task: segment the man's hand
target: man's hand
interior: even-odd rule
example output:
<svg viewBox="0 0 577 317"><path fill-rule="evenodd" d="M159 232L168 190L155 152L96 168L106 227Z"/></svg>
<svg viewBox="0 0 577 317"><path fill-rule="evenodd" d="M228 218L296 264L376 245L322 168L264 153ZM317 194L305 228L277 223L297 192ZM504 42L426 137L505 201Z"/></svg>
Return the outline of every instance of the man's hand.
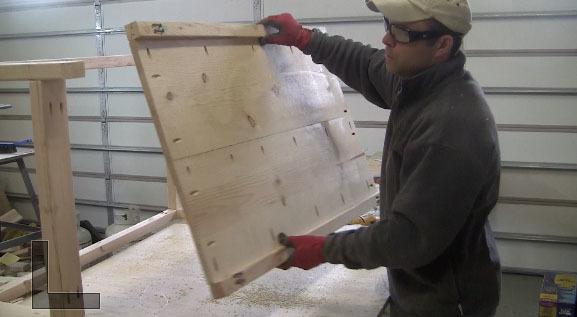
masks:
<svg viewBox="0 0 577 317"><path fill-rule="evenodd" d="M305 270L308 270L326 262L326 261L323 255L323 247L326 237L324 236L287 236L282 232L279 236L279 242L285 246L294 250L288 260L278 268L287 269L291 267L298 267Z"/></svg>
<svg viewBox="0 0 577 317"><path fill-rule="evenodd" d="M278 33L271 33L263 38L263 43L278 44L278 45L295 46L302 51L308 46L313 32L309 29L303 28L302 25L297 22L291 14L287 13L282 13L284 14L270 16L258 22L266 27L278 29Z"/></svg>

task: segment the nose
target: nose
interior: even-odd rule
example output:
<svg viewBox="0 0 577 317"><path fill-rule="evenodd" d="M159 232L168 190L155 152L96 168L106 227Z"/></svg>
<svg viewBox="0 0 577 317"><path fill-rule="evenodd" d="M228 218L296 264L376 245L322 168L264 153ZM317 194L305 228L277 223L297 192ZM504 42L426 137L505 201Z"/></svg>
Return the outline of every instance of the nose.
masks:
<svg viewBox="0 0 577 317"><path fill-rule="evenodd" d="M382 42L385 46L391 47L394 47L395 45L395 41L391 34L388 32L387 31L383 37Z"/></svg>

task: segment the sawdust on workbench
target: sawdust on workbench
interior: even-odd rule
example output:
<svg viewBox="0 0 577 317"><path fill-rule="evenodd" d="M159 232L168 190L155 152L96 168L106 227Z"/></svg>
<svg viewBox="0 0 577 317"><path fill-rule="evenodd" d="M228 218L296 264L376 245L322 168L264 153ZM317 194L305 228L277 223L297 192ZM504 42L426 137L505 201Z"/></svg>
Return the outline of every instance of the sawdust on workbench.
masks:
<svg viewBox="0 0 577 317"><path fill-rule="evenodd" d="M229 298L232 301L249 306L278 307L287 309L290 308L313 307L327 303L327 299L323 297L313 297L309 296L305 293L298 293L298 294L286 292L286 293L270 288L259 285L241 291L231 295Z"/></svg>

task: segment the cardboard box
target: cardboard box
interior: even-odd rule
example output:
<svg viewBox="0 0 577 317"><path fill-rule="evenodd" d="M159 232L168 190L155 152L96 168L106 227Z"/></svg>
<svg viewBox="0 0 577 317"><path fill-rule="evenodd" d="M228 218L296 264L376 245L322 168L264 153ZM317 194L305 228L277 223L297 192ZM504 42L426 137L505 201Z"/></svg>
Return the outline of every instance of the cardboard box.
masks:
<svg viewBox="0 0 577 317"><path fill-rule="evenodd" d="M544 277L539 300L539 317L576 317L577 285L577 274L562 274L551 272L547 272Z"/></svg>

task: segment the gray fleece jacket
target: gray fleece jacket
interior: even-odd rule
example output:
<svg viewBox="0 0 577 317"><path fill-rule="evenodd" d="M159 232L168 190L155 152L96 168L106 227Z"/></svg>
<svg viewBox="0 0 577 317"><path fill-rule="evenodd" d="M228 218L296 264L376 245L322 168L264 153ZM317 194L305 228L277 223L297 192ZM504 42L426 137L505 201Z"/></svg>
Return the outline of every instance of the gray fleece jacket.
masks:
<svg viewBox="0 0 577 317"><path fill-rule="evenodd" d="M464 68L465 56L460 52L447 62L435 66L412 78L403 80L387 71L383 51L336 36L329 36L315 30L305 54L310 54L314 62L323 64L333 73L375 105L391 111L386 133L382 162L380 194L380 221L368 227L330 235L324 245L324 255L329 263L342 264L351 269L370 269L387 266L391 300L392 317L411 316L463 316L480 317L493 316L499 301L500 285L500 265L493 235L486 218L497 202L500 178L500 156L496 126L479 85Z"/></svg>

